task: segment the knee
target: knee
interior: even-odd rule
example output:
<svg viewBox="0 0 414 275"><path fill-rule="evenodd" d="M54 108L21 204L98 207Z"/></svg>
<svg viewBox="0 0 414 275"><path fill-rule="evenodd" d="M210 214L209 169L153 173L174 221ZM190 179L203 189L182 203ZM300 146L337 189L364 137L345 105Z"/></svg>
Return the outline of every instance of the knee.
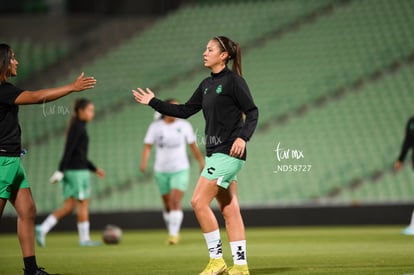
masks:
<svg viewBox="0 0 414 275"><path fill-rule="evenodd" d="M36 207L34 203L34 202L30 203L29 203L24 210L17 214L19 214L19 219L34 221L36 216Z"/></svg>
<svg viewBox="0 0 414 275"><path fill-rule="evenodd" d="M64 206L64 210L66 214L69 214L73 213L74 209L75 211L75 205L76 207L75 203L73 203L69 202L71 203L66 203Z"/></svg>
<svg viewBox="0 0 414 275"><path fill-rule="evenodd" d="M198 211L204 208L207 205L198 197L193 197L191 201L191 204L194 211Z"/></svg>
<svg viewBox="0 0 414 275"><path fill-rule="evenodd" d="M176 199L171 199L168 206L169 209L172 210L180 209L181 208L180 204L180 200Z"/></svg>
<svg viewBox="0 0 414 275"><path fill-rule="evenodd" d="M226 219L234 217L237 217L241 215L240 212L240 210L237 204L232 203L220 208L220 210L224 218Z"/></svg>

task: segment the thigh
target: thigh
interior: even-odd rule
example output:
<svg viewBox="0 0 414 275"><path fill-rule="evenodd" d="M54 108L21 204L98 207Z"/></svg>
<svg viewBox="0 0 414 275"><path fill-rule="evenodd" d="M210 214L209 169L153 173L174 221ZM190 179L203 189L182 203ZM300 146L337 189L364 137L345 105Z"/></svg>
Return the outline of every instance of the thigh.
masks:
<svg viewBox="0 0 414 275"><path fill-rule="evenodd" d="M161 195L163 196L170 193L171 189L170 184L170 173L166 173L158 172L155 171L154 174L157 185Z"/></svg>
<svg viewBox="0 0 414 275"><path fill-rule="evenodd" d="M20 188L25 188L29 187L26 174L24 170L18 157L0 157L0 198L9 199L12 195L14 193Z"/></svg>
<svg viewBox="0 0 414 275"><path fill-rule="evenodd" d="M34 218L36 210L35 205L30 188L20 188L11 196L10 201L16 210L17 213L20 218Z"/></svg>
<svg viewBox="0 0 414 275"><path fill-rule="evenodd" d="M0 219L2 216L2 214L5 206L7 202L7 200L3 198L0 198Z"/></svg>
<svg viewBox="0 0 414 275"><path fill-rule="evenodd" d="M196 202L204 204L210 204L212 200L216 197L218 193L220 188L217 184L217 180L211 180L202 176L200 176L197 183L196 187L195 187L192 199L193 203Z"/></svg>
<svg viewBox="0 0 414 275"><path fill-rule="evenodd" d="M187 190L189 183L189 169L187 169L173 173L172 174L170 178L170 186L171 190L175 189L181 191L181 192L185 192Z"/></svg>
<svg viewBox="0 0 414 275"><path fill-rule="evenodd" d="M218 203L221 211L223 212L223 211L226 207L231 205L236 207L236 210L238 206L239 208L238 200L237 183L236 181L232 181L228 188L229 189L225 189L221 188L218 193L216 197Z"/></svg>

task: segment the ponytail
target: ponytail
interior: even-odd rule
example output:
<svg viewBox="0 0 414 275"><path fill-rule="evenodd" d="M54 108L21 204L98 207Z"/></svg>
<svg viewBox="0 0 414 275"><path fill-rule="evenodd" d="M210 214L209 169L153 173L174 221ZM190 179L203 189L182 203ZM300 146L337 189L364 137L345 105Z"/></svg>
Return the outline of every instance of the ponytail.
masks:
<svg viewBox="0 0 414 275"><path fill-rule="evenodd" d="M239 44L224 36L217 36L213 38L216 39L219 43L221 50L228 53L228 57L225 62L226 66L231 59L232 61L232 70L240 76L242 76L242 70L241 53L241 49Z"/></svg>

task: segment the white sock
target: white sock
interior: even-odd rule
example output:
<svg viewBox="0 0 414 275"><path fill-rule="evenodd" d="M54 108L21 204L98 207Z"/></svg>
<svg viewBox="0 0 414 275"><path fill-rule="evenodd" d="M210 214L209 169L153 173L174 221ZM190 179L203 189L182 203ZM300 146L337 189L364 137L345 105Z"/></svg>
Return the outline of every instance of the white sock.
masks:
<svg viewBox="0 0 414 275"><path fill-rule="evenodd" d="M409 227L414 229L414 212L413 210L410 223Z"/></svg>
<svg viewBox="0 0 414 275"><path fill-rule="evenodd" d="M208 233L205 233L203 234L209 251L210 257L211 258L215 259L223 257L222 256L222 242L221 242L219 229L216 230Z"/></svg>
<svg viewBox="0 0 414 275"><path fill-rule="evenodd" d="M163 211L163 218L166 225L167 229L169 228L170 218L170 213L166 211Z"/></svg>
<svg viewBox="0 0 414 275"><path fill-rule="evenodd" d="M90 239L89 224L90 226L89 221L84 221L86 222L79 222L77 223L79 238L80 242L89 241Z"/></svg>
<svg viewBox="0 0 414 275"><path fill-rule="evenodd" d="M247 264L246 249L246 240L240 240L242 241L238 241L230 242L231 251L232 251L233 260L235 265L243 265Z"/></svg>
<svg viewBox="0 0 414 275"><path fill-rule="evenodd" d="M46 234L56 225L58 221L54 215L50 213L40 226L41 231Z"/></svg>
<svg viewBox="0 0 414 275"><path fill-rule="evenodd" d="M183 219L183 211L181 210L174 210L169 212L169 223L168 227L169 235L172 236L177 236L179 233Z"/></svg>

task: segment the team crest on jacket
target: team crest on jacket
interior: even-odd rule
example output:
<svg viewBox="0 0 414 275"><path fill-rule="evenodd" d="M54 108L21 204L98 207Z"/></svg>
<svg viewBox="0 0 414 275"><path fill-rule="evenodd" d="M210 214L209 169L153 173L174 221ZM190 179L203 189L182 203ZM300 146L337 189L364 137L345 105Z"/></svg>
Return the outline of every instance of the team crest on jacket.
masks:
<svg viewBox="0 0 414 275"><path fill-rule="evenodd" d="M218 87L217 85L216 92L218 94L220 94L222 91L222 87L221 83Z"/></svg>

